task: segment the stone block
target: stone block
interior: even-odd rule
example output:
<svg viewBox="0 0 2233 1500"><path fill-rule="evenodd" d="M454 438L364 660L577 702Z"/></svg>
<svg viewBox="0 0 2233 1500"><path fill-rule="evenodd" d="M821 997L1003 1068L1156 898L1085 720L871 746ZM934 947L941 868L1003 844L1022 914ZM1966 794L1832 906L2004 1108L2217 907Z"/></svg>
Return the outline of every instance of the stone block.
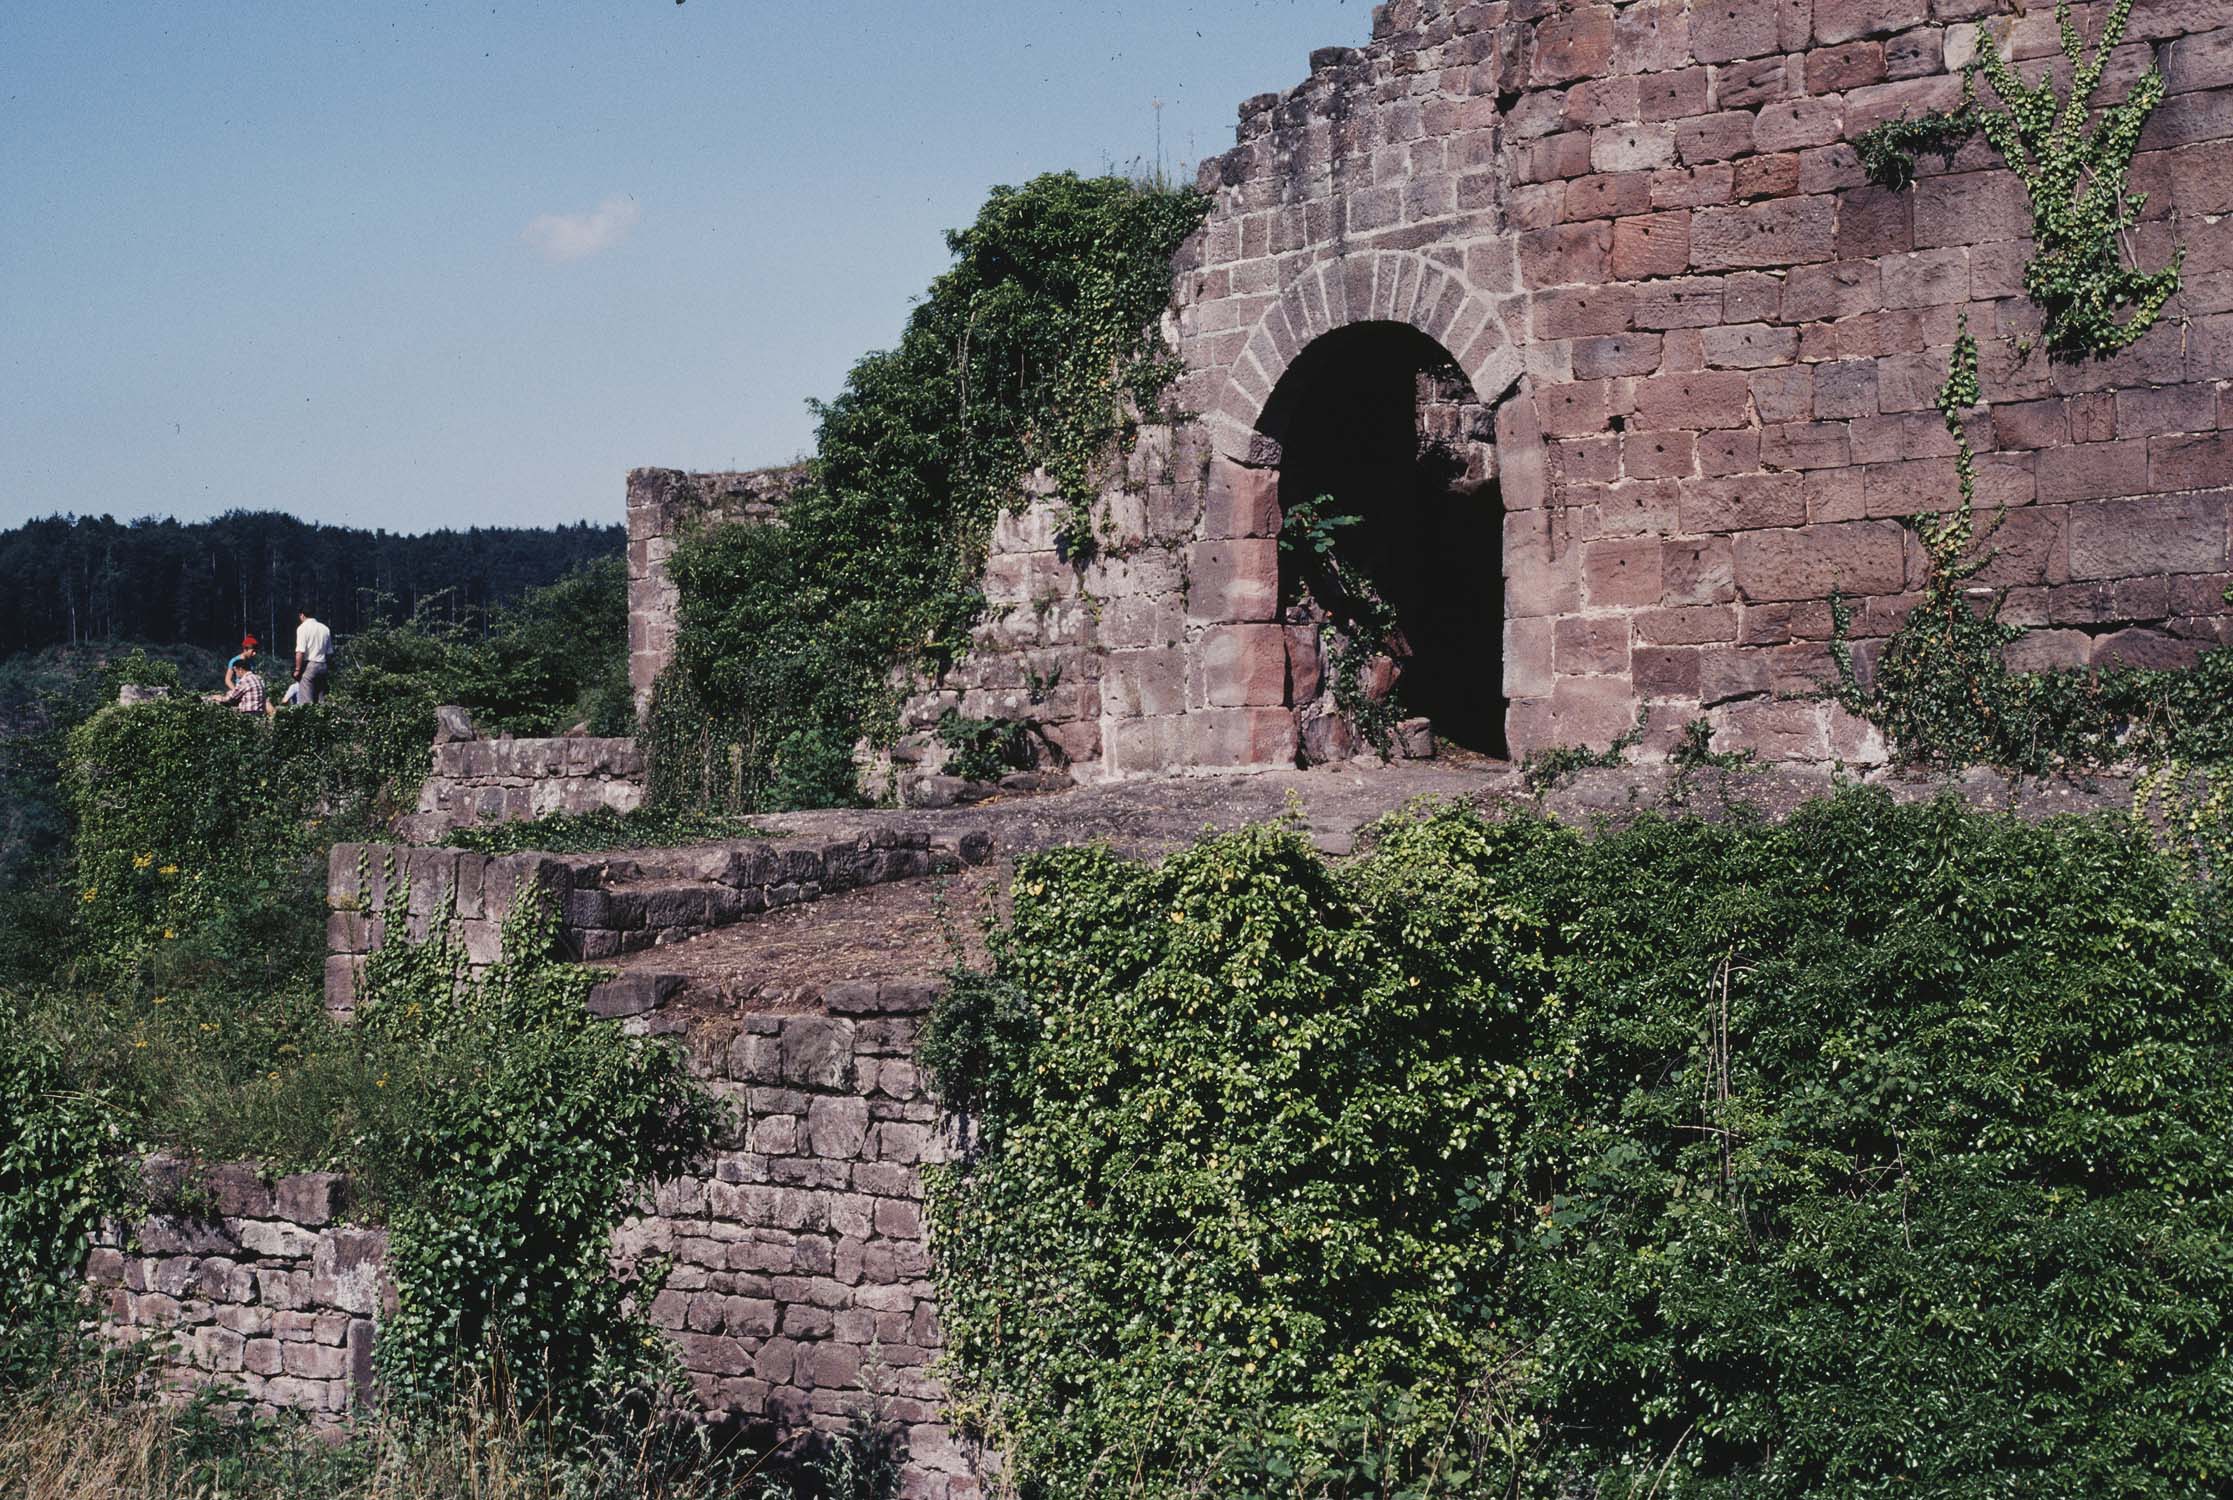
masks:
<svg viewBox="0 0 2233 1500"><path fill-rule="evenodd" d="M1626 672L1629 666L1630 638L1628 619L1625 615L1596 615L1564 618L1556 621L1554 639L1554 669L1561 675L1594 675Z"/></svg>
<svg viewBox="0 0 2233 1500"><path fill-rule="evenodd" d="M2201 493L2072 506L2068 534L2069 575L2074 580L2129 578L2148 574L2218 573L2226 567L2228 491ZM2046 498L2048 474L2040 474L2042 498Z"/></svg>
<svg viewBox="0 0 2233 1500"><path fill-rule="evenodd" d="M1277 469L1249 467L1220 456L1212 459L1204 492L1203 537L1210 540L1276 537L1280 519Z"/></svg>
<svg viewBox="0 0 2233 1500"><path fill-rule="evenodd" d="M1194 648L1201 675L1204 701L1211 707L1272 707L1287 702L1287 632L1278 624L1212 626Z"/></svg>
<svg viewBox="0 0 2233 1500"><path fill-rule="evenodd" d="M784 1082L798 1087L829 1090L849 1089L853 1072L854 1024L843 1020L811 1016L785 1017L779 1040L781 1076Z"/></svg>
<svg viewBox="0 0 2233 1500"><path fill-rule="evenodd" d="M1186 751L1185 763L1194 766L1229 769L1290 766L1296 763L1297 729L1293 711L1280 707L1205 708L1185 715L1180 721Z"/></svg>
<svg viewBox="0 0 2233 1500"><path fill-rule="evenodd" d="M1220 540L1195 543L1189 548L1187 618L1196 621L1214 623L1264 623L1276 619L1279 575L1277 541L1265 538Z"/></svg>
<svg viewBox="0 0 2233 1500"><path fill-rule="evenodd" d="M1611 272L1619 280L1680 276L1688 267L1690 256L1690 215L1687 209L1618 219L1612 229Z"/></svg>
<svg viewBox="0 0 2233 1500"><path fill-rule="evenodd" d="M1746 601L1822 599L1835 588L1849 595L1897 593L1905 580L1905 532L1890 522L1850 522L1790 529L1744 531L1735 538L1734 576L1739 598Z"/></svg>
<svg viewBox="0 0 2233 1500"><path fill-rule="evenodd" d="M1635 426L1644 429L1685 429L1697 432L1750 426L1750 383L1741 371L1692 371L1654 376L1635 383Z"/></svg>
<svg viewBox="0 0 2233 1500"><path fill-rule="evenodd" d="M1592 607L1636 607L1659 604L1662 592L1661 543L1657 537L1605 540L1585 544L1582 550L1582 575L1585 596Z"/></svg>
<svg viewBox="0 0 2233 1500"><path fill-rule="evenodd" d="M1834 200L1820 195L1721 209L1702 208L1695 213L1691 226L1692 266L1701 271L1795 265L1834 259L1836 216Z"/></svg>
<svg viewBox="0 0 2233 1500"><path fill-rule="evenodd" d="M850 1162L859 1156L870 1129L869 1108L866 1099L856 1098L817 1098L810 1104L806 1119L806 1146L813 1154L833 1162Z"/></svg>

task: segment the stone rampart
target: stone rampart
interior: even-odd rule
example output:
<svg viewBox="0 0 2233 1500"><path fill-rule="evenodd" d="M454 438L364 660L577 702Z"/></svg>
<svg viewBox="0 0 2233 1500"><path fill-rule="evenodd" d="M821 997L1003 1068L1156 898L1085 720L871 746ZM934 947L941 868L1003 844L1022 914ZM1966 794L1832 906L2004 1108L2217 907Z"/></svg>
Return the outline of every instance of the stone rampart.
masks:
<svg viewBox="0 0 2233 1500"><path fill-rule="evenodd" d="M627 487L628 573L630 679L639 717L648 709L654 684L673 656L679 599L666 567L676 542L694 525L728 522L762 523L775 519L785 498L805 477L803 465L753 471L692 474L670 469L646 468L630 472Z"/></svg>
<svg viewBox="0 0 2233 1500"><path fill-rule="evenodd" d="M364 1405L371 1395L374 1326L393 1302L383 1277L386 1232L339 1223L346 1184L334 1174L316 1173L268 1178L246 1165L204 1167L170 1158L150 1158L144 1173L151 1210L135 1220L104 1222L94 1237L85 1268L104 1336L119 1344L151 1344L166 1378L182 1386L222 1385L238 1392L260 1413L300 1412L321 1423L334 1423Z"/></svg>

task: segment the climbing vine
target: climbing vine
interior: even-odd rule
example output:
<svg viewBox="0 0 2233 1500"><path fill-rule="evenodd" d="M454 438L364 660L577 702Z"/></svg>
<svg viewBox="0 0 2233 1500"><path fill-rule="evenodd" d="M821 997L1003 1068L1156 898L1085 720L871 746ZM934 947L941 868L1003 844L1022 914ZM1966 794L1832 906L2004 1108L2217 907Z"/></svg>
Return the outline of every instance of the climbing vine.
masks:
<svg viewBox="0 0 2233 1500"><path fill-rule="evenodd" d="M676 660L657 688L649 744L655 798L732 812L847 801L854 796L856 741L889 739L908 669L936 669L962 652L983 604L978 585L994 517L1017 500L1032 469L1044 470L1074 518L1089 509L1099 468L1128 442L1140 414L1158 413L1177 368L1153 328L1169 301L1169 258L1206 212L1205 198L1116 179L1056 174L992 193L972 227L948 236L955 260L913 312L898 347L860 360L840 395L819 407L818 447L807 484L786 503L780 524L715 527L685 541L670 563L681 604ZM1072 521L1065 550L1075 564L1089 553L1090 530Z"/></svg>
<svg viewBox="0 0 2233 1500"><path fill-rule="evenodd" d="M2112 354L2144 336L2181 283L2182 249L2166 266L2150 271L2129 264L2125 242L2148 199L2129 190L2129 173L2145 123L2165 95L2165 79L2152 64L2136 79L2123 100L2096 108L2095 100L2111 54L2124 35L2134 0L2114 0L2090 54L2068 0L2057 0L2056 13L2061 51L2072 72L2068 95L2058 92L2051 69L2029 85L1987 36L1964 71L1962 105L1955 111L1887 122L1857 137L1855 146L1871 179L1900 188L1913 181L1916 150L1949 154L1971 135L1981 133L2025 186L2031 209L2034 250L2025 270L2025 290L2044 316L2043 340L2051 355L2068 359ZM1982 76L2000 105L1982 103L1975 85Z"/></svg>
<svg viewBox="0 0 2233 1500"><path fill-rule="evenodd" d="M2016 672L2007 667L2003 649L2023 632L2000 617L2006 593L1978 586L2005 512L1976 515L1976 466L1964 415L1982 403L1978 346L1964 319L1936 403L1954 445L1958 498L1951 511L1906 518L1921 544L1926 568L1922 597L1884 645L1871 682L1864 683L1850 639L1851 611L1833 595L1835 694L1845 708L1876 723L1907 759L1943 764L1986 762L2032 771L2129 759L2210 758L2233 752L2233 659L2213 651L2188 671ZM2034 242L2023 285L2043 316L2043 344L2054 358L2106 357L2144 337L2180 284L2183 249L2155 271L2130 265L2126 239L2147 199L2127 187L2130 170L2146 120L2164 98L2164 79L2151 65L2119 102L2097 107L2094 99L2130 18L2131 0L2112 4L2090 53L2067 0L2055 10L2070 86L2058 93L2052 71L2028 85L1988 38L1964 72L1962 104L1954 111L1886 122L1855 139L1862 165L1873 180L1898 189L1912 183L1919 150L1947 156L1980 133L2024 183L2031 209ZM1987 82L1998 108L1979 98L1978 79Z"/></svg>
<svg viewBox="0 0 2233 1500"><path fill-rule="evenodd" d="M1338 555L1338 533L1362 520L1358 515L1332 515L1327 512L1335 497L1319 495L1290 507L1282 520L1278 548L1296 564L1287 571L1292 589L1327 614L1327 628L1320 633L1325 675L1336 709L1354 725L1361 737L1385 759L1392 754L1395 728L1405 716L1394 683L1376 695L1366 680L1366 669L1375 657L1387 656L1398 633L1398 619L1370 576L1353 561Z"/></svg>
<svg viewBox="0 0 2233 1500"><path fill-rule="evenodd" d="M679 1175L714 1142L724 1107L691 1079L677 1049L592 1019L584 1001L596 974L555 957L556 920L548 902L531 889L503 922L503 962L474 975L454 934L439 927L423 945L392 939L371 957L358 1025L389 1071L382 1081L411 1103L377 1121L361 1148L362 1166L390 1196L390 1269L399 1306L383 1325L376 1355L388 1399L424 1411L494 1379L519 1409L548 1417L562 1430L587 1432L643 1410L670 1378L669 1358L647 1315L660 1267L624 1279L613 1274L611 1236L650 1181ZM386 930L400 936L408 926L408 888L391 874Z"/></svg>

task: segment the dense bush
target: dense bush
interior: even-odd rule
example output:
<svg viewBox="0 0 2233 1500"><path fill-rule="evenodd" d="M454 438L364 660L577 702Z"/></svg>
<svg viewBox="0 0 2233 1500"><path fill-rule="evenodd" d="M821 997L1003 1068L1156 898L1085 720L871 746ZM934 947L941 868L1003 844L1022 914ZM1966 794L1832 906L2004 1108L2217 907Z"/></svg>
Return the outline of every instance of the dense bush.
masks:
<svg viewBox="0 0 2233 1500"><path fill-rule="evenodd" d="M1172 370L1150 328L1169 302L1169 257L1206 210L1199 196L1059 173L993 192L972 227L948 236L955 260L914 310L898 347L860 360L839 397L819 408L817 452L808 481L785 505L781 525L715 527L677 549L670 566L682 597L676 662L660 686L651 739L655 793L663 798L740 811L844 802L855 794L851 749L862 735L889 731L893 668L946 659L961 648L980 607L979 574L993 519L1033 466L1044 466L1075 507L1089 498L1091 469L1123 439L1128 410L1155 410ZM1077 525L1074 552L1090 550L1090 531Z"/></svg>
<svg viewBox="0 0 2233 1500"><path fill-rule="evenodd" d="M1297 834L1273 828L1212 840L1153 869L1083 850L1027 861L991 978L961 987L936 1016L928 1055L943 1089L981 1111L981 1152L935 1179L932 1212L955 1388L1032 1494L1439 1495L2186 1495L2223 1488L2233 1467L2233 1094L2233 950L2219 897L2121 820L2042 825L1852 792L1774 827L1649 820L1594 840L1552 824L1447 811L1393 824L1353 868L1328 868Z"/></svg>
<svg viewBox="0 0 2233 1500"><path fill-rule="evenodd" d="M0 1390L43 1368L46 1352L76 1317L87 1236L100 1215L117 1201L114 1168L121 1139L106 1096L83 1089L61 1048L5 1006L0 1006Z"/></svg>
<svg viewBox="0 0 2233 1500"><path fill-rule="evenodd" d="M709 1147L723 1114L717 1101L689 1077L679 1050L590 1018L585 1001L595 973L554 959L556 918L530 898L504 921L504 962L468 978L463 950L442 931L420 946L390 942L373 956L357 1023L408 1107L388 1113L363 1162L392 1198L388 1269L398 1286L399 1310L383 1324L377 1355L385 1391L404 1406L439 1407L496 1373L516 1406L592 1427L656 1403L670 1360L645 1311L657 1282L616 1279L611 1266L611 1235L653 1179L677 1176ZM392 932L405 928L407 893L399 889L386 917Z"/></svg>

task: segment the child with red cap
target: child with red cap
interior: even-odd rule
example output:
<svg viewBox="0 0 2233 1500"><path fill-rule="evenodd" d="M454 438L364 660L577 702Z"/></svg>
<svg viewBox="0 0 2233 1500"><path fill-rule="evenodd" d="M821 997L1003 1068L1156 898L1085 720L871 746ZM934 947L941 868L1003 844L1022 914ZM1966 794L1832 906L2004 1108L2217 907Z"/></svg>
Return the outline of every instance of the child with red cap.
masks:
<svg viewBox="0 0 2233 1500"><path fill-rule="evenodd" d="M230 695L236 686L239 674L245 669L252 671L259 641L253 634L242 637L240 653L227 662L223 679L225 692Z"/></svg>

